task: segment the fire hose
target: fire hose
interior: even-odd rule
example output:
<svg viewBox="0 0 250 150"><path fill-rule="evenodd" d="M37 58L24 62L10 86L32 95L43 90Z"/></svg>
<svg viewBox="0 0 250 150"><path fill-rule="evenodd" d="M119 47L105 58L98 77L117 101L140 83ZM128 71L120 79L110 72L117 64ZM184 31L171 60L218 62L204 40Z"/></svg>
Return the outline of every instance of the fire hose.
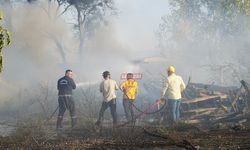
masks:
<svg viewBox="0 0 250 150"><path fill-rule="evenodd" d="M159 107L161 108L153 112L146 112L143 114L150 115L155 114L161 112L165 107L167 103L166 102L165 100L163 106ZM132 106L139 112L143 113L143 110L139 109L136 105L132 103Z"/></svg>
<svg viewBox="0 0 250 150"><path fill-rule="evenodd" d="M166 99L164 102L163 106L159 109L153 112L147 112L150 110L154 107L160 104L161 102L161 100L156 100L156 102L152 104L147 108L144 110L139 109L136 105L132 103L132 106L139 112L141 113L139 114L132 120L126 122L122 124L117 126L117 128L122 127L126 125L132 123L130 122L134 122L140 117L144 114L146 115L150 115L158 113L162 111L165 107L167 103L166 104ZM125 92L121 91L126 95L124 96L128 97L128 96Z"/></svg>
<svg viewBox="0 0 250 150"><path fill-rule="evenodd" d="M46 122L50 121L59 108L59 106L57 106L57 107L51 115L46 121Z"/></svg>
<svg viewBox="0 0 250 150"><path fill-rule="evenodd" d="M139 112L147 115L157 114L156 113L160 112L165 108L166 104L166 100L165 99L163 106L159 109L153 112L144 112L140 109L134 104L132 102L132 106ZM126 94L127 93L122 91L127 98L129 96ZM161 100L156 100L159 101ZM159 104L161 103L156 103Z"/></svg>
<svg viewBox="0 0 250 150"><path fill-rule="evenodd" d="M139 109L140 111L140 113L136 116L135 116L134 120L131 120L124 123L116 126L118 128L125 126L128 124L130 124L130 123L135 121L140 117L145 114L147 114L148 111L155 107L162 102L160 100L156 100L156 102L152 104L147 108L143 110L143 111ZM161 110L165 107L166 101L165 104L161 107L162 108L152 113L160 112L158 111ZM152 114L151 112L150 114Z"/></svg>

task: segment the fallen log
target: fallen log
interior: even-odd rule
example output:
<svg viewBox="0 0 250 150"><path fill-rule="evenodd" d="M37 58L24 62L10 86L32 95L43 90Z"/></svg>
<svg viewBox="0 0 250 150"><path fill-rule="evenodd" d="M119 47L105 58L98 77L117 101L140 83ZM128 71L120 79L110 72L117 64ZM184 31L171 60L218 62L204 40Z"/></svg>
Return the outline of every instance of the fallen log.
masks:
<svg viewBox="0 0 250 150"><path fill-rule="evenodd" d="M213 112L219 108L198 108L200 109L196 109L190 110L186 112L183 113L197 113L195 114L199 113L203 113L206 112L206 114L208 114L212 112Z"/></svg>
<svg viewBox="0 0 250 150"><path fill-rule="evenodd" d="M233 113L222 118L216 120L212 123L218 123L225 122L223 123L230 122L236 122L236 123L244 119L250 120L248 119L250 119L250 115L249 117L250 114L245 114L244 114L240 112L236 112L238 113Z"/></svg>
<svg viewBox="0 0 250 150"><path fill-rule="evenodd" d="M213 95L215 96L207 96L196 98L192 100L188 100L181 102L184 104L189 104L201 102L205 101L214 100L220 100L221 98L221 96Z"/></svg>
<svg viewBox="0 0 250 150"><path fill-rule="evenodd" d="M180 147L184 148L188 150L197 150L197 148L187 140L185 139L180 139L182 140L178 139L174 139L169 136L165 135L158 134L154 133L148 131L147 129L143 128L144 132L149 135L152 136L161 138L169 140L172 144L178 147Z"/></svg>

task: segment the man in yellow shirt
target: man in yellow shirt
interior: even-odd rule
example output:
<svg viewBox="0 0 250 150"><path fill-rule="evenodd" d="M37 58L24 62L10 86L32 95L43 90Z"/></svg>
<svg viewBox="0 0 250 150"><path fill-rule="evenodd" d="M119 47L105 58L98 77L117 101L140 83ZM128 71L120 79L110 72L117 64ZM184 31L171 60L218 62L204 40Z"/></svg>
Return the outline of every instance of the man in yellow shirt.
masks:
<svg viewBox="0 0 250 150"><path fill-rule="evenodd" d="M128 73L127 76L127 80L122 83L120 87L123 92L123 105L127 121L131 121L133 122L135 121L134 118L133 106L132 105L136 98L136 95L138 90L138 86L137 82L133 79L133 75L132 73Z"/></svg>
<svg viewBox="0 0 250 150"><path fill-rule="evenodd" d="M185 88L185 83L184 83L182 78L179 76L175 74L175 68L172 66L171 66L167 69L168 75L168 77L163 84L163 86L161 96L161 100L163 100L167 99L169 112L169 116L170 118L171 124L176 123L179 121L180 115L180 107L181 101L182 95L181 97L181 92L183 92Z"/></svg>

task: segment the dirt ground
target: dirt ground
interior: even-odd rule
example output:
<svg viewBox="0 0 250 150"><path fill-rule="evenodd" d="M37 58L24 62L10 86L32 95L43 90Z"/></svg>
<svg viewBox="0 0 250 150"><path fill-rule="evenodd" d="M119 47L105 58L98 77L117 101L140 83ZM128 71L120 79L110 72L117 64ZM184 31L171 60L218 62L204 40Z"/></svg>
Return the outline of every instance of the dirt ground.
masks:
<svg viewBox="0 0 250 150"><path fill-rule="evenodd" d="M115 149L120 150L156 150L171 149L175 150L190 149L199 149L203 150L212 149L232 150L239 149L250 149L250 132L249 128L239 129L235 128L215 129L206 129L187 124L182 124L171 128L167 128L162 126L134 126L136 127L128 126L117 128L113 128L109 126L98 128L91 124L83 126L71 130L70 127L65 127L65 129L57 133L52 126L42 127L39 128L30 126L23 126L18 128L12 135L5 137L1 137L0 142L0 149L18 149L23 150L25 149L50 150L54 149L59 150L76 150L80 149L93 150Z"/></svg>

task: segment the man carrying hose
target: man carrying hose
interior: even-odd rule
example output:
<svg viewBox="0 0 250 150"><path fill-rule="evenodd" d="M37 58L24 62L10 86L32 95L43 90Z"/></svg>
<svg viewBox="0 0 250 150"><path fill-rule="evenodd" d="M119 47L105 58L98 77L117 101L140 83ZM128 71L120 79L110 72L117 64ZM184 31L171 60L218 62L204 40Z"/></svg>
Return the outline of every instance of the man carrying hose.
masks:
<svg viewBox="0 0 250 150"><path fill-rule="evenodd" d="M185 85L182 78L181 77L176 75L175 72L175 68L172 66L170 66L167 70L168 74L168 78L164 81L161 96L161 100L163 101L167 99L168 106L169 112L170 121L170 125L176 124L179 120L180 116L180 107L181 101L182 95L181 97L181 92L183 92L185 88Z"/></svg>
<svg viewBox="0 0 250 150"><path fill-rule="evenodd" d="M98 119L96 123L94 123L98 126L100 126L103 119L105 110L108 108L110 108L111 114L113 118L113 126L115 127L117 124L117 120L116 103L116 95L115 91L119 89L117 84L116 81L111 79L111 76L109 71L105 71L104 73L103 71L103 80L100 85L100 92L101 92L103 96L103 100L102 105L100 110Z"/></svg>
<svg viewBox="0 0 250 150"><path fill-rule="evenodd" d="M62 125L63 117L66 110L67 109L69 110L71 118L71 124L73 129L76 125L76 119L75 104L72 95L72 90L75 89L76 89L76 85L72 77L73 75L73 74L72 70L66 70L65 75L65 76L59 79L57 84L57 88L59 92L58 95L59 111L56 128L58 129L62 129L63 126Z"/></svg>
<svg viewBox="0 0 250 150"><path fill-rule="evenodd" d="M128 73L127 76L127 80L122 83L120 87L123 92L123 105L127 121L135 122L133 107L133 102L135 101L137 92L138 92L138 83L133 79L133 75L132 73Z"/></svg>

